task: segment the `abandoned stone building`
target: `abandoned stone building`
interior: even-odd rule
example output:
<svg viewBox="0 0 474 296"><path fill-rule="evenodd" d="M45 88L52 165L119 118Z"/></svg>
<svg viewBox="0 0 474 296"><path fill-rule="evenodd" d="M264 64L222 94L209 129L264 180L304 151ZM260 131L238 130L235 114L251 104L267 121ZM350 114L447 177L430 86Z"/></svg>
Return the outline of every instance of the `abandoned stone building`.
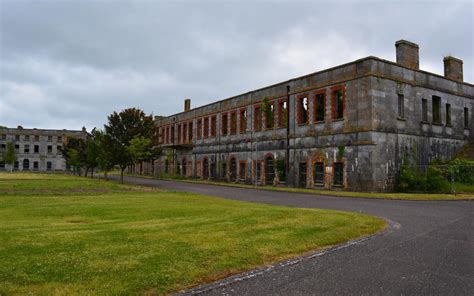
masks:
<svg viewBox="0 0 474 296"><path fill-rule="evenodd" d="M87 138L87 133L84 127L83 131L69 130L30 129L25 129L20 126L16 128L0 128L0 171L11 169L6 165L1 156L6 151L8 142L13 143L17 160L15 161L13 169L21 171L65 171L68 167L64 158L60 150L69 137L83 138Z"/></svg>
<svg viewBox="0 0 474 296"><path fill-rule="evenodd" d="M332 68L296 78L199 107L191 109L190 100L186 100L184 112L156 119L159 142L163 148L162 156L154 164L154 173L159 174L172 174L204 179L212 179L259 184L285 184L289 186L335 188L345 188L351 190L371 190L380 191L393 189L397 174L403 161L410 161L417 165L427 165L435 158L448 159L465 144L473 139L473 125L474 85L463 82L463 61L453 57L444 57L444 76L424 71L419 69L419 46L409 41L401 40L396 42L396 63L371 56Z"/></svg>

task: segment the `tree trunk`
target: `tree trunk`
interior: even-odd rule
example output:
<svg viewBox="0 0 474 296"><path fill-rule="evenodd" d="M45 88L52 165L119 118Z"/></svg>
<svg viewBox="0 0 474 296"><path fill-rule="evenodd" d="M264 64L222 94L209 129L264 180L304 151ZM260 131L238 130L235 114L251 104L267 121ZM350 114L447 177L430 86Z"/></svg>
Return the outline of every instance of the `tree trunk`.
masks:
<svg viewBox="0 0 474 296"><path fill-rule="evenodd" d="M93 170L92 168L91 173L91 179L93 179L94 168Z"/></svg>
<svg viewBox="0 0 474 296"><path fill-rule="evenodd" d="M104 176L105 180L108 180L107 175L107 171L104 171Z"/></svg>
<svg viewBox="0 0 474 296"><path fill-rule="evenodd" d="M127 167L121 167L121 182L123 185L123 179L124 171L126 168Z"/></svg>

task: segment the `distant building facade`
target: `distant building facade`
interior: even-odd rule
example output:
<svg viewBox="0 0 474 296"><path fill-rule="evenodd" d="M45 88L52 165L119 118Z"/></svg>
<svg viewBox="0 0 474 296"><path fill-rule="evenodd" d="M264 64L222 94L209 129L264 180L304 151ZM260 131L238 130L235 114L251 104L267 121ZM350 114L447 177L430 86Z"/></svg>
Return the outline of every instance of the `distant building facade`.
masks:
<svg viewBox="0 0 474 296"><path fill-rule="evenodd" d="M453 57L445 57L444 62L444 76L419 70L419 46L409 41L401 40L396 43L396 63L375 57L368 57L346 64L290 80L193 109L187 99L184 112L155 120L158 130L157 136L164 153L153 165L156 174L171 174L199 178L258 184L273 184L284 183L289 186L383 191L393 189L397 174L405 158L417 165L426 165L436 158L448 159L468 142L473 140L473 127L474 85L463 82L463 61Z"/></svg>
<svg viewBox="0 0 474 296"><path fill-rule="evenodd" d="M1 157L6 151L8 142L13 143L17 160L14 165L13 170L22 171L65 171L67 168L66 162L60 150L69 137L73 137L87 139L87 133L85 130L60 130L38 129L26 129L19 127L17 128L0 128L0 171L10 170Z"/></svg>

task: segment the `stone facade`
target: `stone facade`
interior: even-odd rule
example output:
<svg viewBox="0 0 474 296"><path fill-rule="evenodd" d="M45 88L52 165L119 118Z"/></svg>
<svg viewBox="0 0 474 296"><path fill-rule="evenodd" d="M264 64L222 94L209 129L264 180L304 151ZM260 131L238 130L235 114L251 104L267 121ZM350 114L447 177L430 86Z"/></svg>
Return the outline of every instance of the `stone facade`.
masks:
<svg viewBox="0 0 474 296"><path fill-rule="evenodd" d="M404 159L408 159L418 165L426 165L436 158L448 159L466 143L473 139L473 125L474 85L462 81L462 61L450 58L444 65L452 68L443 76L419 70L418 45L402 40L396 43L397 63L371 56L329 69L293 79L193 109L186 103L187 111L155 120L159 130L157 137L163 148L163 155L153 165L155 174L174 174L205 179L216 179L257 184L285 184L289 186L335 188L354 190L384 191L393 189L396 175Z"/></svg>
<svg viewBox="0 0 474 296"><path fill-rule="evenodd" d="M65 171L67 166L60 150L69 137L83 138L87 139L87 133L84 128L82 131L64 130L26 129L19 127L17 128L0 128L0 155L4 153L8 142L12 142L14 144L17 160L14 166L14 170L23 171ZM11 170L0 157L0 171Z"/></svg>

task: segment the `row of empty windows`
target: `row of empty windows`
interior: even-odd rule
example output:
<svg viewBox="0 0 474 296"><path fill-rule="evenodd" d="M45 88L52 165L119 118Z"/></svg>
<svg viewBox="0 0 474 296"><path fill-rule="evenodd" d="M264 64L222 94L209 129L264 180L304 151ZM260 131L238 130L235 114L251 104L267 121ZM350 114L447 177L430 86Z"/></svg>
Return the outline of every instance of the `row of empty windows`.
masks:
<svg viewBox="0 0 474 296"><path fill-rule="evenodd" d="M34 161L32 162L28 159L23 159L25 160L21 161L21 168L24 170L31 170L29 169L38 170L39 168L39 161ZM51 161L47 161L46 164L46 169L48 170L52 170L52 163ZM19 161L15 161L14 164L14 169L19 169L20 167L20 163ZM5 169L5 162L1 161L0 162L0 169Z"/></svg>
<svg viewBox="0 0 474 296"><path fill-rule="evenodd" d="M441 98L438 96L432 96L432 124L443 124L442 115L442 109ZM398 94L398 118L405 118L405 99L403 94ZM421 101L422 122L429 122L428 115L428 100L423 98ZM452 125L451 114L451 104L446 103L444 108L445 112L445 123L448 127ZM469 126L469 110L466 106L463 109L463 126L468 129Z"/></svg>
<svg viewBox="0 0 474 296"><path fill-rule="evenodd" d="M316 123L324 121L326 116L326 91L324 90L316 91L311 97L307 94L301 95L297 98L296 114L297 118L297 123L301 125L308 124L310 123L310 116L313 115L313 119L312 121ZM344 86L339 86L331 88L331 120L340 120L344 118L345 106L345 98L346 96ZM312 102L311 109L310 108L310 101Z"/></svg>
<svg viewBox="0 0 474 296"><path fill-rule="evenodd" d="M61 142L63 141L63 137L61 136L55 136L53 139L53 136L47 136L41 137L38 135L31 135L33 136L27 135L14 135L14 137L13 137L15 141L35 141L39 142L41 138L41 140L47 140L48 142L52 142L54 138L56 141L57 142ZM5 134L0 134L0 140L5 140L7 139L7 135Z"/></svg>
<svg viewBox="0 0 474 296"><path fill-rule="evenodd" d="M243 160L239 161L234 157L230 159L229 163L225 162L220 163L219 176L218 174L215 162L211 162L207 157L200 161L196 161L197 172L197 176L206 179L227 179L232 182L248 180L247 161ZM253 161L253 165L252 178L253 182L259 183L264 176L265 184L272 185L276 174L273 157L268 157L263 161ZM314 162L312 167L313 171L313 180L315 186L324 186L327 181L325 170L326 166L324 162ZM333 172L332 177L332 184L335 186L343 186L344 180L344 164L341 162L334 162L332 168ZM177 162L177 173L182 176L192 176L192 162L185 158ZM307 162L301 162L298 167L299 171L299 187L306 187L307 183ZM165 173L169 173L169 161L165 161ZM281 182L285 182L286 176L279 176ZM264 175L261 174L263 170Z"/></svg>
<svg viewBox="0 0 474 296"><path fill-rule="evenodd" d="M313 181L315 186L324 186L326 182L326 174L325 169L326 167L324 162L315 162L313 165ZM332 168L333 172L332 177L332 186L343 186L344 182L344 166L343 162L334 162ZM301 162L299 165L299 186L304 188L307 187L307 183L308 179L307 174L307 162Z"/></svg>
<svg viewBox="0 0 474 296"><path fill-rule="evenodd" d="M288 123L288 104L286 99L276 99L253 106L253 130L256 131L268 130L276 128L285 128ZM326 116L326 88L313 93L311 97L307 94L299 95L296 100L296 122L301 125L309 123L310 113L310 106L309 99L313 101L312 105L313 120L315 123L324 121ZM248 123L247 108L244 108L219 114L221 121L220 132L221 136L235 135L239 133L244 133L248 131ZM196 139L202 139L217 137L217 114L196 119ZM344 86L331 87L331 116L333 120L339 120L344 118L345 100L345 91ZM193 121L177 124L177 143L190 143L193 139ZM174 124L160 129L159 135L161 143L174 143L175 133Z"/></svg>
<svg viewBox="0 0 474 296"><path fill-rule="evenodd" d="M32 145L32 147L29 146L31 145L26 144L24 146L23 144L23 149L22 153L26 154L31 153L40 153L40 145ZM49 154L53 153L53 145L48 145L46 148L46 152ZM14 149L16 153L20 153L20 145L15 143L14 148ZM0 144L0 152L5 152L6 150L6 144ZM56 152L57 154L61 154L62 145L58 145L57 147L56 145Z"/></svg>

